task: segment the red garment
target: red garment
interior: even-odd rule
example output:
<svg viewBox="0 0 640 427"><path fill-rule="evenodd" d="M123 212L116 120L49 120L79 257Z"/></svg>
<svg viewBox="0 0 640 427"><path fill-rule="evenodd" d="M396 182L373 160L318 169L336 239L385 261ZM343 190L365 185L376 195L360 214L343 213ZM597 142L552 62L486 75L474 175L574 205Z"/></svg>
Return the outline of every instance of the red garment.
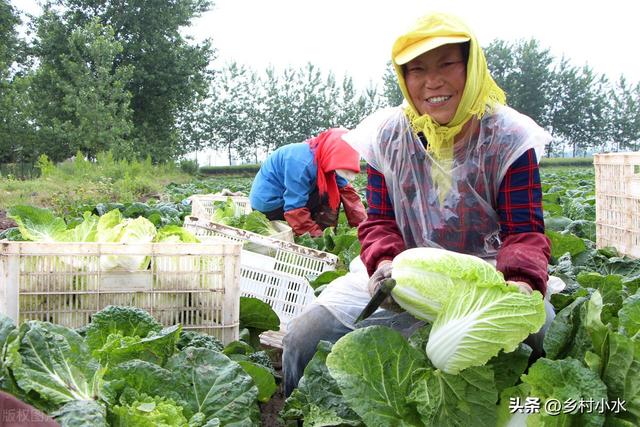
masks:
<svg viewBox="0 0 640 427"><path fill-rule="evenodd" d="M500 218L502 244L497 253L497 269L502 272L506 280L526 282L544 294L548 278L547 267L550 254L550 241L544 234L541 199L542 195L537 162L531 149L509 168L501 184L496 209ZM407 248L395 221L393 211L382 175L369 167L369 184L367 189L369 205L369 218L360 225L358 232L362 247L361 258L370 276L382 260L391 259ZM461 238L466 238L466 234L461 234Z"/></svg>
<svg viewBox="0 0 640 427"><path fill-rule="evenodd" d="M530 232L528 233L520 233L507 236L497 254L497 263L496 268L503 273L506 280L517 281L522 281L527 283L545 295L548 278L547 266L550 255L550 241L544 233Z"/></svg>
<svg viewBox="0 0 640 427"><path fill-rule="evenodd" d="M359 195L350 183L339 189L340 197L348 223L352 227L356 227L368 217Z"/></svg>
<svg viewBox="0 0 640 427"><path fill-rule="evenodd" d="M369 276L373 275L379 263L384 260L391 260L397 255L406 249L405 243L395 220L396 219L375 215L369 214L367 219L358 226L358 237L361 243L361 251L360 256L362 261L366 267Z"/></svg>
<svg viewBox="0 0 640 427"><path fill-rule="evenodd" d="M316 137L306 140L310 147L314 152L314 158L318 168L317 175L317 183L319 192L321 196L327 193L329 206L332 209L337 209L340 202L340 195L334 171L337 169L342 169L356 172L360 172L360 157L357 151L341 138L347 131L347 129L339 128L332 128L321 133Z"/></svg>
<svg viewBox="0 0 640 427"><path fill-rule="evenodd" d="M313 237L318 237L322 235L322 230L318 224L312 218L310 210L306 207L302 207L284 212L284 217L287 222L292 228L293 232L298 236L305 234L307 232Z"/></svg>

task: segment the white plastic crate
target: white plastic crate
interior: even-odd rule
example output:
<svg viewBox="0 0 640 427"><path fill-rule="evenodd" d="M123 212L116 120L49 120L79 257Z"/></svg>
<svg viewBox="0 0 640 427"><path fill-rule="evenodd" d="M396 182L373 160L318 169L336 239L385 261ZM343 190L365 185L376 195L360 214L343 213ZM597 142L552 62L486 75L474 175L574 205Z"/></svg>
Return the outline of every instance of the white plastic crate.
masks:
<svg viewBox="0 0 640 427"><path fill-rule="evenodd" d="M185 218L183 226L193 228L196 235L209 236L218 236L245 243L244 247L253 246L252 251L262 253L269 252L266 248L271 247L270 241L279 241L293 243L294 240L292 228L284 221L271 221L271 225L279 232L270 236L265 236L245 230L213 222L208 218L199 217L192 215Z"/></svg>
<svg viewBox="0 0 640 427"><path fill-rule="evenodd" d="M131 244L109 243L78 243L0 242L0 311L18 322L35 319L56 323L75 328L88 324L91 315L109 305L134 306L146 310L164 325L182 324L185 330L190 329L216 336L225 343L238 339L239 319L240 244L224 239L213 239L204 243L157 243ZM135 271L105 270L100 266L109 256L133 256L150 257L149 268Z"/></svg>
<svg viewBox="0 0 640 427"><path fill-rule="evenodd" d="M191 216L204 221L210 221L215 210L214 202L225 201L229 198L237 205L243 214L248 214L253 211L250 205L249 198L244 196L231 196L215 194L209 194L207 195L194 195L188 198L192 204L192 211ZM279 232L269 237L276 239L293 242L293 232L290 226L285 221L271 221L271 225ZM232 237L236 233L233 231L219 232L220 235L228 235ZM239 230L237 228L226 226L231 230Z"/></svg>
<svg viewBox="0 0 640 427"><path fill-rule="evenodd" d="M621 253L636 258L640 258L640 151L631 153L620 153L598 154L594 155L594 160L596 187L596 239L597 247L613 246Z"/></svg>
<svg viewBox="0 0 640 427"><path fill-rule="evenodd" d="M205 195L193 195L186 199L191 201L192 209L192 216L208 220L210 220L215 210L214 202L225 202L230 198L236 204L243 214L249 214L252 210L250 203L249 198L245 196L235 196L216 194L207 194Z"/></svg>
<svg viewBox="0 0 640 427"><path fill-rule="evenodd" d="M313 290L307 280L312 279L329 270L335 270L339 257L329 253L233 228L187 216L183 227L203 239L209 236L223 236L236 241L245 242L241 256L240 288L243 296L253 296L269 304L278 315L281 321L281 330L275 333L271 332L262 335L262 341L270 345L280 347L282 338L287 329L288 323L302 311L306 305L314 299Z"/></svg>
<svg viewBox="0 0 640 427"><path fill-rule="evenodd" d="M261 339L262 343L277 347L282 347L282 339L288 328L289 322L299 314L311 302L315 299L314 291L305 278L275 271L277 259L249 251L243 250L241 256L241 295L255 297L269 304L278 315L281 323L279 331L268 331L262 334Z"/></svg>

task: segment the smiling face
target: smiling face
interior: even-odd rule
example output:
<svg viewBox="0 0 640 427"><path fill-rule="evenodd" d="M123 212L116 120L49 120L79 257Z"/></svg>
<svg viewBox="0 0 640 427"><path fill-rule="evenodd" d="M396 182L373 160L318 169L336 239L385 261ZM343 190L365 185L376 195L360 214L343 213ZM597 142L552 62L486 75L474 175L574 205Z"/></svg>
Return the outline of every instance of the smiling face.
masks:
<svg viewBox="0 0 640 427"><path fill-rule="evenodd" d="M420 55L407 63L404 68L404 77L407 90L413 103L420 115L427 114L440 125L444 125L450 122L454 117L465 87L466 79L466 62L461 43L444 45Z"/></svg>

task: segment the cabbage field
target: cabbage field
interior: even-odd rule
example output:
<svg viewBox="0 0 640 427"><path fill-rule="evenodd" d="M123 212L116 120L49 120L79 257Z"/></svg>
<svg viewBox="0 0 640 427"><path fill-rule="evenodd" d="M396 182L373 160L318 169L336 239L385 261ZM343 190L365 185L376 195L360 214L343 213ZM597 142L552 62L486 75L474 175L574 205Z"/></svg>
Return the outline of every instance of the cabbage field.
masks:
<svg viewBox="0 0 640 427"><path fill-rule="evenodd" d="M278 329L279 319L267 304L252 298L241 298L241 339L224 346L214 338L181 329L181 325L162 324L142 310L112 306L93 316L91 324L76 330L37 321L16 325L7 318L0 318L0 387L55 418L61 425L186 426L244 425L366 426L640 426L640 261L623 256L613 248L595 248L595 185L593 168L542 168L546 233L553 244L549 273L562 279L567 287L550 298L557 315L545 337L545 357L530 361L531 350L518 336L486 318L515 318L514 324L530 321L516 311L505 313L491 301L463 303L463 295L452 296L430 315L434 320L407 338L387 327L371 326L354 330L335 343L321 342L298 387L285 403L281 388L280 351L260 345L258 333ZM0 232L0 240L38 240L39 236L55 236L60 239L96 239L98 235L111 236L132 226L129 234L144 233L176 241L191 241L179 229L189 212L188 196L229 190L249 192L251 178L221 177L168 185L160 196L138 201L105 200L65 206L63 210L41 211L32 206L6 207L16 223ZM349 262L359 254L356 232L342 221L319 238L296 238L299 244L339 255L338 271L325 273L311 281L317 295L328 282L346 273ZM449 348L445 358L438 343L455 334L478 347ZM359 176L354 184L364 198L365 177ZM474 330L467 324L481 321L483 326ZM134 226L139 219L144 218L144 227ZM532 314L531 325L541 322ZM483 272L482 277L493 277L491 272Z"/></svg>

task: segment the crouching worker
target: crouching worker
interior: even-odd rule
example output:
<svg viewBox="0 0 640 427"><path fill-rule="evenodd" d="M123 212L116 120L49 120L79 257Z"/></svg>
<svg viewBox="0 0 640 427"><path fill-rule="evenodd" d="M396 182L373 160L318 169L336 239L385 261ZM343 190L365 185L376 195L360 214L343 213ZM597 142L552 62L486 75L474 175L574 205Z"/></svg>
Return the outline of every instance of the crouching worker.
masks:
<svg viewBox="0 0 640 427"><path fill-rule="evenodd" d="M252 208L263 213L271 220L286 220L296 235L308 233L314 237L320 236L324 228L337 225L340 202L342 203L349 225L356 228L366 217L365 209L356 191L349 183L360 170L360 155L341 138L348 130L339 128L331 128L304 142L285 145L275 150L263 163L254 180L249 197Z"/></svg>
<svg viewBox="0 0 640 427"><path fill-rule="evenodd" d="M284 338L283 364L286 395L296 387L320 340L334 342L355 328L354 320L386 278L392 277L393 258L411 248L439 248L481 258L495 265L514 292L529 294L536 290L545 295L548 285L547 267L550 254L550 243L544 232L541 189L538 160L551 136L532 120L505 105L505 95L490 76L483 51L470 29L457 18L447 14L432 13L423 17L394 43L391 56L406 105L375 112L344 137L368 163L367 218L358 228L364 273L340 280L340 287L331 283L314 303L289 324L288 334ZM389 310L381 310L368 319L368 323L389 326L408 336L423 323L406 312L397 314ZM525 340L538 358L542 351L542 338L554 317L552 305L545 298L543 327Z"/></svg>

